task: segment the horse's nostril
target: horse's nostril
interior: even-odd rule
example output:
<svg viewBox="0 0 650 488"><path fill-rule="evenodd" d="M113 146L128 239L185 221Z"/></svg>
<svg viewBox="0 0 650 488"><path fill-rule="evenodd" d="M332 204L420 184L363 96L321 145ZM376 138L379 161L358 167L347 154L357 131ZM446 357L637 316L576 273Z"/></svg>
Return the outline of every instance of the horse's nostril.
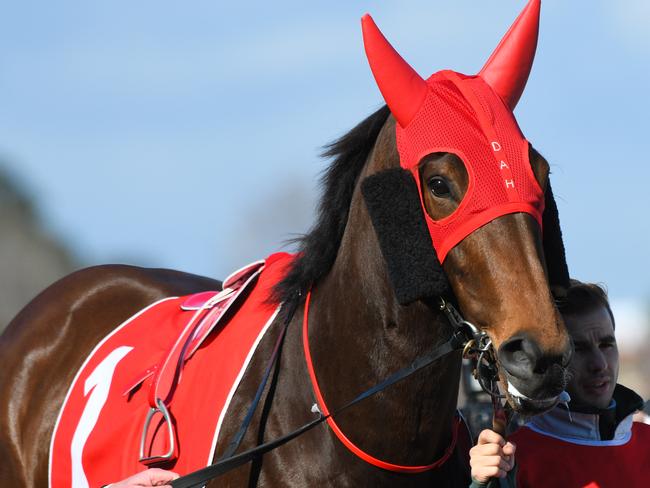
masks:
<svg viewBox="0 0 650 488"><path fill-rule="evenodd" d="M510 340L503 344L501 350L501 354L505 355L508 362L521 363L529 362L530 359L524 348L524 339L516 338Z"/></svg>
<svg viewBox="0 0 650 488"><path fill-rule="evenodd" d="M511 338L504 342L500 347L498 352L501 363L509 374L521 380L528 380L535 376L546 376L550 374L555 374L552 368L561 370L566 367L571 358L571 352L570 348L561 354L544 354L537 343L524 335L519 335Z"/></svg>
<svg viewBox="0 0 650 488"><path fill-rule="evenodd" d="M523 349L522 345L523 345L524 338L512 338L502 344L501 349L502 351L514 354L514 353L519 352Z"/></svg>
<svg viewBox="0 0 650 488"><path fill-rule="evenodd" d="M549 366L540 360L542 354L536 343L524 336L515 336L502 343L499 349L499 357L506 370L512 375L521 379L529 378L533 374L543 374Z"/></svg>

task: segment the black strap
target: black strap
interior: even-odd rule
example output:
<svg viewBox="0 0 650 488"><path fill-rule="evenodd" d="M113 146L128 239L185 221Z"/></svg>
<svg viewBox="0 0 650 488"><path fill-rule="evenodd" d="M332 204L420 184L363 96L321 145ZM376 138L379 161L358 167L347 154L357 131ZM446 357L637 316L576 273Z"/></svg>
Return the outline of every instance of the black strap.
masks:
<svg viewBox="0 0 650 488"><path fill-rule="evenodd" d="M321 423L325 418L321 417L303 426L287 435L238 454L231 457L217 462L211 465L181 477L169 483L174 488L192 488L202 486L208 481L249 462L258 456L279 447Z"/></svg>
<svg viewBox="0 0 650 488"><path fill-rule="evenodd" d="M460 331L455 331L450 339L425 355L415 359L410 365L398 371L387 378L380 383L362 393L346 404L334 411L330 416L335 416L349 407L385 389L428 366L443 356L461 348L464 343L464 337ZM323 420L327 419L324 416Z"/></svg>
<svg viewBox="0 0 650 488"><path fill-rule="evenodd" d="M286 443L317 426L331 416L334 417L350 407L398 382L430 365L441 357L462 347L466 340L464 330L456 329L449 340L435 348L427 354L416 359L408 366L396 372L378 384L362 393L327 416L321 414L318 418L304 425L287 435L225 459L222 459L211 465L174 480L170 483L173 488L192 488L202 486L208 481L244 464L263 454L272 450Z"/></svg>
<svg viewBox="0 0 650 488"><path fill-rule="evenodd" d="M276 362L285 339L288 326L292 319L296 311L298 299L292 301L289 306L290 307L284 321L283 327L277 340L270 360L262 380L256 392L255 396L239 429L227 447L220 459L221 460L231 457L235 452L241 443L256 410L271 373Z"/></svg>

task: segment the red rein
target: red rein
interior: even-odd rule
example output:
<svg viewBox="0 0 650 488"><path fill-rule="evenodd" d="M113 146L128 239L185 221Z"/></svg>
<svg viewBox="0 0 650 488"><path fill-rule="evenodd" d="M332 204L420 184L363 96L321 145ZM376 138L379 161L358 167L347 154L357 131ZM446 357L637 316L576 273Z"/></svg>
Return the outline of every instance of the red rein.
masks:
<svg viewBox="0 0 650 488"><path fill-rule="evenodd" d="M384 461L374 457L361 449L355 444L345 435L332 417L326 405L318 384L314 369L308 341L308 319L311 294L311 289L307 295L304 308L303 331L303 343L306 362L317 404L323 416L327 416L327 422L332 430L341 442L353 453L367 463L386 470L395 472L411 474L421 473L442 466L450 456L455 448L458 435L458 429L462 420L459 416L457 416L452 427L452 439L450 445L447 449L442 457L433 463L427 465L413 466L407 466L399 465Z"/></svg>

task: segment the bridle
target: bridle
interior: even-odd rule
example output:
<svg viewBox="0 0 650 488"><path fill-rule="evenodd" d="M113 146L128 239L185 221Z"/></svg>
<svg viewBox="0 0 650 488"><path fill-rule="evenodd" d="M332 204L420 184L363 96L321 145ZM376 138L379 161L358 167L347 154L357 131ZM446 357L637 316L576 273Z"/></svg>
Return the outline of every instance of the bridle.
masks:
<svg viewBox="0 0 650 488"><path fill-rule="evenodd" d="M253 401L250 406L242 424L220 459L213 464L179 478L170 483L173 488L192 488L202 486L208 481L251 461L299 436L326 421L328 422L343 411L423 369L439 359L454 351L462 351L464 357L474 359L477 365L474 374L482 388L492 397L495 408L495 420L499 414L497 407L500 403L501 396L496 385L498 369L493 346L487 334L468 321L464 320L451 302L439 296L436 307L445 314L453 328L450 338L427 353L417 358L409 365L392 374L376 385L358 395L354 399L332 411L317 409L311 410L318 415L316 419L281 437L240 453L235 454L253 417L272 372L276 381L279 367L278 358L281 352L288 327L294 316L303 294L299 294L286 304L287 312L271 358ZM425 471L442 465L454 450L458 422L454 426L452 443L441 459L431 465L398 471L404 473ZM305 301L305 309L309 305L309 291ZM370 463L385 469L390 468L374 463ZM358 456L365 461L370 462L365 457Z"/></svg>
<svg viewBox="0 0 650 488"><path fill-rule="evenodd" d="M500 401L506 397L498 390L498 362L492 341L487 333L464 319L452 305L440 297L440 308L445 314L452 325L456 328L465 330L469 338L463 348L463 358L471 360L473 364L473 375L479 384L482 390L490 396L493 409L492 429L505 438L506 434L506 429L512 415L512 411L508 403L504 404Z"/></svg>
<svg viewBox="0 0 650 488"><path fill-rule="evenodd" d="M491 340L488 334L470 322L464 319L452 304L439 296L439 308L445 315L454 328L458 330L463 330L466 335L467 339L463 347L462 355L464 359L470 359L474 364L473 375L481 387L483 391L493 398L500 399L506 398L498 389L498 364L496 354Z"/></svg>

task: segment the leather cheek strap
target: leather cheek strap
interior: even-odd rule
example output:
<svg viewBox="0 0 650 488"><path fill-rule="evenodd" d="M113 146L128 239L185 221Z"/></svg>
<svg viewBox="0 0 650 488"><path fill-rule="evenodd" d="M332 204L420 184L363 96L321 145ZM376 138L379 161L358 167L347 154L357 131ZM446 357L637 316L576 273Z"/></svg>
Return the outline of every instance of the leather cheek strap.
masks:
<svg viewBox="0 0 650 488"><path fill-rule="evenodd" d="M435 252L425 221L415 180L409 172L401 168L394 168L368 176L362 183L361 189L387 267L389 277L399 303L404 305L426 297L443 295L449 293L449 283Z"/></svg>

